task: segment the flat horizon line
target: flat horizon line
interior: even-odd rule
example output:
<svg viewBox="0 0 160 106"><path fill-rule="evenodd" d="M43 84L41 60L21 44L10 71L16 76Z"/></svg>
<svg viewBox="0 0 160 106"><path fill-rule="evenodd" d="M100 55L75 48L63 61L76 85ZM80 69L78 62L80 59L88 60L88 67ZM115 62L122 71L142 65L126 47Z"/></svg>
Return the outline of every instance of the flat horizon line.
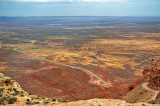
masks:
<svg viewBox="0 0 160 106"><path fill-rule="evenodd" d="M160 16L0 16L1 17L159 17L160 19Z"/></svg>

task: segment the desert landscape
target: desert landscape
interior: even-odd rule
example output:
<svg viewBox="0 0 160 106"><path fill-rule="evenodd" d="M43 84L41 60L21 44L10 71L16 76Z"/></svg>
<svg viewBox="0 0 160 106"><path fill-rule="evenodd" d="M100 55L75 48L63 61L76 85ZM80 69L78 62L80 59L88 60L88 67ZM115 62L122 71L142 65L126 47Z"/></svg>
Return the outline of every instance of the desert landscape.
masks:
<svg viewBox="0 0 160 106"><path fill-rule="evenodd" d="M144 17L118 17L107 17L27 17L0 17L0 72L10 77L18 82L25 91L34 95L40 95L40 96L52 99L57 98L69 101L84 100L96 98L111 99L121 99L131 103L141 102L158 103L160 94L159 95L160 86L158 85L160 80L158 74L159 76L160 48L160 18ZM152 88L154 88L157 95L151 90L147 90L143 87L148 85ZM142 100L137 97L137 95L141 95ZM156 77L150 76L150 73ZM152 96L156 97L151 100ZM147 97L149 98L142 98Z"/></svg>

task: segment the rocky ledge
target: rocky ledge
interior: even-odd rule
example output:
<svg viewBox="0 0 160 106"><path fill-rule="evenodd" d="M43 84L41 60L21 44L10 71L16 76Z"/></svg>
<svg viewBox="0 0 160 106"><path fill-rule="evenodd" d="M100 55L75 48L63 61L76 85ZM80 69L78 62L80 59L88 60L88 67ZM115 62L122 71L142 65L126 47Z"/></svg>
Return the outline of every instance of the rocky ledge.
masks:
<svg viewBox="0 0 160 106"><path fill-rule="evenodd" d="M22 106L20 105L37 105L35 104L42 105L52 105L61 103L66 102L68 101L65 100L55 99L51 99L53 100L44 97L33 95L24 91L18 83L14 80L9 77L4 75L5 74L0 73L0 105L6 105L11 104L18 105Z"/></svg>

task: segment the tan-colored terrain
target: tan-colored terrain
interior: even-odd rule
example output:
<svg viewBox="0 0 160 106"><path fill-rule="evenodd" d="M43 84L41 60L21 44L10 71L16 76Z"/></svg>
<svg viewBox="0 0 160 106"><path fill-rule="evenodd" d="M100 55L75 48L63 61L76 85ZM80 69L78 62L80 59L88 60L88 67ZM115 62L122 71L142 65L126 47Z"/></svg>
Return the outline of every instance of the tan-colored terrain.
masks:
<svg viewBox="0 0 160 106"><path fill-rule="evenodd" d="M54 106L160 106L157 104L150 104L142 102L136 103L127 103L126 101L115 99L98 99L94 98L96 99L87 100L83 100L72 102L67 103L63 104L58 104Z"/></svg>

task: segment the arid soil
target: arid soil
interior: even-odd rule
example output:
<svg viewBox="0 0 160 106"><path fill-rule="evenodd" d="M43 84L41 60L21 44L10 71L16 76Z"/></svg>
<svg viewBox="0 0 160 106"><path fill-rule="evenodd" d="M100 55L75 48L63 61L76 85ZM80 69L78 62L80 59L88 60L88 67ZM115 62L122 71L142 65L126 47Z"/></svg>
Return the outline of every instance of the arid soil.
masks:
<svg viewBox="0 0 160 106"><path fill-rule="evenodd" d="M97 17L96 16L92 22L86 21L86 17L82 18L75 18L75 20L70 19L70 17L60 19L62 25L58 26L49 26L50 23L56 22L56 18L54 17L47 19L43 21L33 17L31 18L28 17L21 20L17 17L18 21L14 24L14 18L0 20L0 40L1 44L0 55L0 72L1 72L15 80L21 85L24 90L33 94L40 95L51 98L59 98L66 99L70 101L85 99L100 98L114 98L118 99L127 96L132 103L132 98L128 96L130 91L134 94L138 88L140 91L149 92L142 88L143 83L149 83L148 87L152 89L158 90L160 83L158 73L153 74L149 74L150 72L154 72L155 68L151 71L146 70L142 73L143 69L148 67L160 57L160 25L152 19L135 18L126 17L124 21L120 21L124 17L116 17L118 23L115 23L115 17L102 17L96 21ZM30 56L24 53L32 55L62 64L70 65L88 70L106 82L113 85L113 87L108 87L98 80L92 75L82 70L75 69L50 63L41 59ZM24 52L15 51L18 49ZM23 21L28 19L32 21ZM133 101L136 101L133 95ZM140 22L136 23L138 19ZM63 24L67 21L67 24ZM45 24L42 22L48 22Z"/></svg>
<svg viewBox="0 0 160 106"><path fill-rule="evenodd" d="M65 103L54 105L57 106L158 106L160 105L154 104L148 104L143 102L137 103L127 103L126 101L115 99L98 99L94 98L96 99L84 100L78 101L66 103L64 104Z"/></svg>
<svg viewBox="0 0 160 106"><path fill-rule="evenodd" d="M77 100L86 99L97 98L110 98L109 94L115 92L113 91L109 92L107 91L108 87L100 82L91 75L81 70L69 68L61 66L58 66L50 63L37 61L33 58L26 56L26 60L20 57L25 55L18 55L19 57L18 57L13 54L11 55L6 56L11 59L18 58L15 60L19 62L12 62L10 63L7 58L5 60L8 64L5 66L9 66L13 67L11 71L10 69L4 71L2 70L0 71L8 75L14 79L21 85L23 89L30 93L47 97L52 98L59 98L66 99L70 101ZM115 84L126 83L125 79L130 76L128 76L115 69L111 67L107 70L112 70L112 72L106 70L106 72L102 71L103 72L97 72L95 71L99 69L92 69L90 70L108 82ZM1 56L5 55L1 59L3 59L7 53L7 51L3 52L1 52ZM17 67L22 70L13 70L14 68L16 69L16 66ZM120 77L115 77L114 74L116 74ZM108 75L108 78L104 76Z"/></svg>

